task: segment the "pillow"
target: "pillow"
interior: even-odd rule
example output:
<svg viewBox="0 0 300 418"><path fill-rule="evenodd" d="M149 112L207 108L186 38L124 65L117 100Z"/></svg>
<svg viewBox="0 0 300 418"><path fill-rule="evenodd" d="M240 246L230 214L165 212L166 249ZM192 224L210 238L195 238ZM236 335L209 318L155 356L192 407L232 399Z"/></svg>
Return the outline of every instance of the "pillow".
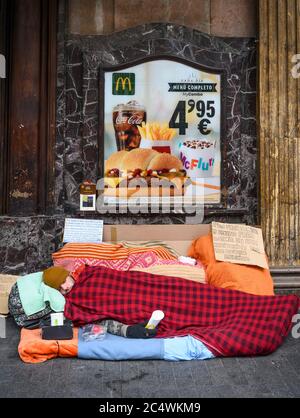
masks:
<svg viewBox="0 0 300 418"><path fill-rule="evenodd" d="M56 259L54 261L54 265L62 267L73 273L78 267L82 265L97 266L101 266L112 269L121 270L125 271L129 269L131 265L131 261L130 256L124 259L118 260L119 259L113 260L109 260L84 257L70 258L66 258Z"/></svg>
<svg viewBox="0 0 300 418"><path fill-rule="evenodd" d="M254 266L236 264L225 262L218 262L214 263L210 263L206 269L207 283L212 286L236 290L255 295L268 296L274 295L274 287L272 278L268 270L260 267Z"/></svg>
<svg viewBox="0 0 300 418"><path fill-rule="evenodd" d="M74 278L77 277L77 273L74 277L74 273L82 265L96 266L100 266L112 269L123 271L127 271L136 267L143 268L147 268L153 265L167 264L180 264L178 260L172 259L173 260L163 259L159 257L159 252L153 252L151 247L148 250L140 253L138 252L129 254L127 258L113 260L115 259L88 258L84 257L70 258L66 257L55 259L54 264L56 266L60 266L72 272ZM203 268L202 265L198 265L198 268ZM153 248L158 250L158 247Z"/></svg>
<svg viewBox="0 0 300 418"><path fill-rule="evenodd" d="M127 263L128 258L135 255L139 256L146 253L153 253L153 255L158 257L163 260L174 260L178 257L172 254L171 254L165 246L157 246L149 248L142 246L126 247L121 244L115 244L103 243L99 244L85 243L69 243L64 245L61 249L52 254L53 264L56 266L60 266L70 271L74 270L75 263L79 260L83 263L90 264L88 260L97 260L109 262L114 262Z"/></svg>
<svg viewBox="0 0 300 418"><path fill-rule="evenodd" d="M168 265L154 265L146 268L136 267L130 270L138 271L142 271L148 273L172 277L177 277L198 282L199 283L206 284L205 276L205 272L204 268L179 264Z"/></svg>
<svg viewBox="0 0 300 418"><path fill-rule="evenodd" d="M256 295L274 295L274 286L272 278L268 269L264 269L260 267L223 262L216 261L214 253L212 234L201 237L194 241L189 251L189 256L194 257L204 265L206 269L206 281L211 286L237 290Z"/></svg>

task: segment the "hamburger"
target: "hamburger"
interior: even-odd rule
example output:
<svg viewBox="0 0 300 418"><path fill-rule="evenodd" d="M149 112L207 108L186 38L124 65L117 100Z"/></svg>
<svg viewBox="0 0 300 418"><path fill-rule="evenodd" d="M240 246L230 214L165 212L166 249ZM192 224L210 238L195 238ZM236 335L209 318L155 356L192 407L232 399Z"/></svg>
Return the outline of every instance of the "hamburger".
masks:
<svg viewBox="0 0 300 418"><path fill-rule="evenodd" d="M151 149L137 148L128 152L123 150L112 154L106 162L105 167L105 186L104 195L124 197L129 197L134 194L138 196L180 196L184 194L184 187L187 179L186 172L183 168L181 160L175 156L168 153L160 153Z"/></svg>

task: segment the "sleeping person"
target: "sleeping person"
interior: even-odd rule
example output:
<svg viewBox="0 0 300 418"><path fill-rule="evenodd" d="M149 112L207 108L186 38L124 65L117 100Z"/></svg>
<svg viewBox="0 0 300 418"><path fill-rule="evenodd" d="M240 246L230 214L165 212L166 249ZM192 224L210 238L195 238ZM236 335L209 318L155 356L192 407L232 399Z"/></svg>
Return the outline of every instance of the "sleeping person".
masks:
<svg viewBox="0 0 300 418"><path fill-rule="evenodd" d="M180 357L176 351L182 343L184 347L185 359L195 359L204 354L205 358L220 356L226 357L270 354L280 346L291 329L293 316L297 313L300 306L300 300L296 295L258 296L234 290L218 288L177 277L170 277L137 271L120 271L113 269L83 265L78 277L74 272L70 275L69 271L53 267L41 272L19 278L9 297L9 308L19 326L38 327L40 318L53 312L64 312L65 317L73 322L74 326L96 323L102 324L108 320L108 331L113 339L119 335L138 339L156 336L146 343L142 341L143 347L155 345L158 353L164 353L162 358L175 360ZM156 335L149 330L141 323L157 309L162 310L165 315L164 320L159 324ZM122 343L118 342L115 346L118 354L120 345L135 347L134 341L122 338ZM113 352L108 340L104 339L103 344L97 343L97 351L100 346L109 354ZM172 359L166 355L173 350L175 354ZM89 342L83 345L84 350L91 346ZM93 347L86 358L92 358Z"/></svg>
<svg viewBox="0 0 300 418"><path fill-rule="evenodd" d="M71 273L63 268L59 267L50 267L44 271L27 275L19 278L12 288L9 297L9 310L18 326L30 329L38 328L41 320L47 320L52 312L63 312L65 304L65 297L72 289L75 283L75 279L77 272ZM155 336L156 330L145 329L145 324L126 325L120 322L109 319L101 321L101 325L106 327L107 332L116 335L131 338L149 338Z"/></svg>
<svg viewBox="0 0 300 418"><path fill-rule="evenodd" d="M78 354L79 358L110 360L153 359L160 359L172 361L189 360L201 360L215 357L202 342L189 336L176 338L160 339L151 338L157 334L156 329L145 329L146 322L129 325L110 319L106 319L98 322L107 329L108 335L104 340L97 340L87 343L81 338L82 330L79 331ZM11 290L9 297L9 310L18 326L30 329L38 328L41 320L48 319L53 312L63 312L65 304L65 296L71 293L78 276L84 267L73 273L59 267L51 267L43 272L34 273L19 278ZM140 339L148 339L147 345Z"/></svg>
<svg viewBox="0 0 300 418"><path fill-rule="evenodd" d="M104 340L96 340L89 342L85 342L82 337L82 329L79 330L78 349L78 357L89 359L116 360L151 359L156 359L172 361L189 360L201 360L215 357L202 342L190 336L175 338L153 338L157 333L156 329L145 329L146 322L130 325L111 319L105 319L97 322L105 327L108 333ZM51 313L64 311L65 303L65 296L71 294L79 272L72 273L60 267L51 267L44 271L27 275L19 278L11 290L9 297L9 309L17 325L29 329L39 328L41 320L49 319ZM140 339L149 339L146 343Z"/></svg>

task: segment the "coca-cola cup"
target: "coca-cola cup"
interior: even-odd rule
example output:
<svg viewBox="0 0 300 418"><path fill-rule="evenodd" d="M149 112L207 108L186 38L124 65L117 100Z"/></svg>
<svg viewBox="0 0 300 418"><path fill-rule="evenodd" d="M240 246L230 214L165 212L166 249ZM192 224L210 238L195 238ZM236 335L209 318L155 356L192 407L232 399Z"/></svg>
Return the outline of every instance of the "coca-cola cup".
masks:
<svg viewBox="0 0 300 418"><path fill-rule="evenodd" d="M146 111L144 107L140 105L135 101L131 101L126 104L120 104L114 107L113 112L113 121L117 146L118 151L123 150L129 151L136 148L140 147L141 137L138 128L144 121L146 124Z"/></svg>

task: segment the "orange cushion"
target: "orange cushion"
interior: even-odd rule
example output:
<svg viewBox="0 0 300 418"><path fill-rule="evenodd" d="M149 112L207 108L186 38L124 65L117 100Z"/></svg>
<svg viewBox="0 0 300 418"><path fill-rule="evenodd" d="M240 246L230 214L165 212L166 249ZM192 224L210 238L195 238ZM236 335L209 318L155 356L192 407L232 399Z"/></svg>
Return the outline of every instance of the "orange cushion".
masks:
<svg viewBox="0 0 300 418"><path fill-rule="evenodd" d="M73 339L69 340L46 340L42 339L40 329L29 330L29 329L22 328L20 342L18 348L19 355L22 360L27 363L38 363L45 362L46 360L58 357L77 357L78 353L78 328L73 328Z"/></svg>
<svg viewBox="0 0 300 418"><path fill-rule="evenodd" d="M213 286L242 291L249 294L266 296L267 295L274 295L274 290L273 281L271 276L269 270L254 266L242 265L224 262L210 263L206 270L207 278L207 283Z"/></svg>
<svg viewBox="0 0 300 418"><path fill-rule="evenodd" d="M274 286L272 278L268 269L264 269L256 266L243 265L216 261L214 253L212 234L209 234L194 241L189 251L189 256L197 259L206 267L207 283L212 286L242 291L246 293L257 295L274 295Z"/></svg>

